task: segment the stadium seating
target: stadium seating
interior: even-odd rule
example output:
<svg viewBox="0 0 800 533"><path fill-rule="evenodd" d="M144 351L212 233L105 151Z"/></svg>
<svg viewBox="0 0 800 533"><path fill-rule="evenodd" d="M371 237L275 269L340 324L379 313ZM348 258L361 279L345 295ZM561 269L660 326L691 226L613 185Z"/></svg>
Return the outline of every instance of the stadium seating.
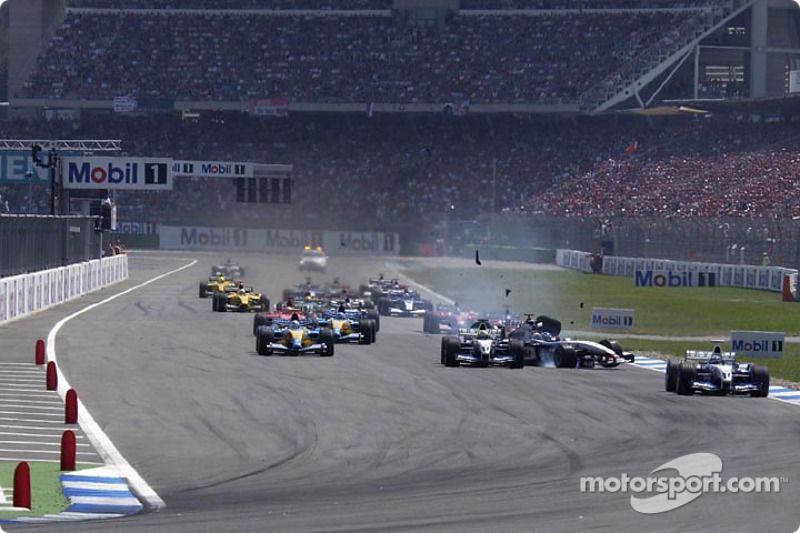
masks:
<svg viewBox="0 0 800 533"><path fill-rule="evenodd" d="M652 46L665 46L674 40L673 29L705 15L690 11L571 14L525 17L483 16L457 16L444 29L405 28L391 16L244 16L226 13L208 14L197 13L136 15L123 11L110 14L69 14L22 90L22 96L40 98L111 99L117 95L154 96L188 100L236 101L272 97L308 102L444 103L458 98L472 103L576 103L580 94Z"/></svg>

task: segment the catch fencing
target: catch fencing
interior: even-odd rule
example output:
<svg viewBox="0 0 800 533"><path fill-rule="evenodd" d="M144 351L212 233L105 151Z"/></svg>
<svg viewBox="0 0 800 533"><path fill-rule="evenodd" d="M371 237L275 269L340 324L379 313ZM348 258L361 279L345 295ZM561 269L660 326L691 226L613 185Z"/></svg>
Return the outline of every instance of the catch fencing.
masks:
<svg viewBox="0 0 800 533"><path fill-rule="evenodd" d="M0 215L0 277L8 276L47 269L100 258L102 254L100 232L95 229L95 218L86 216Z"/></svg>
<svg viewBox="0 0 800 533"><path fill-rule="evenodd" d="M10 277L0 278L0 324L23 317L29 314L70 300L128 278L128 255L119 255Z"/></svg>

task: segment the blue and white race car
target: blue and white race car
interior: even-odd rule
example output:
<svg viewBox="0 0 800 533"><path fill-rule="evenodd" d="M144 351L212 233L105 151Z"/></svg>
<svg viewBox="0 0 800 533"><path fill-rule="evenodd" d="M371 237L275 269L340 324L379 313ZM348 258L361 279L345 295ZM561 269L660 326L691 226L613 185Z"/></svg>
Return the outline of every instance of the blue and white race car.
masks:
<svg viewBox="0 0 800 533"><path fill-rule="evenodd" d="M431 311L433 308L431 301L423 300L418 293L407 288L402 289L388 291L386 295L380 298L377 303L379 313L384 316L409 317L424 317L427 311Z"/></svg>
<svg viewBox="0 0 800 533"><path fill-rule="evenodd" d="M488 320L478 320L466 329L460 329L457 336L443 336L441 342L441 364L450 367L457 367L463 364L471 366L485 367L490 366L505 366L511 368L523 368L525 364L525 355L523 343L518 340L509 339L505 337L505 330Z"/></svg>
<svg viewBox="0 0 800 533"><path fill-rule="evenodd" d="M367 345L375 342L377 328L375 322L370 319L362 318L362 312L357 309L347 311L342 304L337 311L326 311L317 317L317 323L319 327L327 328L331 330L335 342L340 343L356 342Z"/></svg>
<svg viewBox="0 0 800 533"><path fill-rule="evenodd" d="M666 392L675 392L680 395L691 395L696 392L723 395L728 394L744 394L756 397L767 397L769 393L769 371L767 367L745 362L737 362L735 353L722 351L719 342L711 352L705 351L687 351L684 359L680 361L668 360L665 381Z"/></svg>
<svg viewBox="0 0 800 533"><path fill-rule="evenodd" d="M309 320L294 320L286 321L282 320L275 320L269 325L259 326L256 333L256 350L259 355L271 355L276 354L296 356L311 353L326 357L334 356L334 339L332 331L328 328L321 328Z"/></svg>

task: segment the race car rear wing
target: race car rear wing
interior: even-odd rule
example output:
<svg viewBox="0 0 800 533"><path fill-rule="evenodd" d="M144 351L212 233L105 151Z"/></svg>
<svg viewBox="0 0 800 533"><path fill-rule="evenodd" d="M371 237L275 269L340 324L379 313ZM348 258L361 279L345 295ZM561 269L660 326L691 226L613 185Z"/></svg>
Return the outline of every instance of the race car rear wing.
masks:
<svg viewBox="0 0 800 533"><path fill-rule="evenodd" d="M691 361L703 363L707 362L715 355L721 356L724 362L731 362L735 360L735 353L731 352L726 352L716 353L712 351L686 350L685 359Z"/></svg>

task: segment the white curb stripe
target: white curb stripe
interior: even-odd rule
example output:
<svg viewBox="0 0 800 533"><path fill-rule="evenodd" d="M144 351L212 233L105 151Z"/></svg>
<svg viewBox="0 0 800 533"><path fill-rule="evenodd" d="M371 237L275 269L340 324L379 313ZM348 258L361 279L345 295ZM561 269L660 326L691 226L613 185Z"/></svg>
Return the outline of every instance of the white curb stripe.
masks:
<svg viewBox="0 0 800 533"><path fill-rule="evenodd" d="M129 487L125 483L119 484L88 482L73 481L61 481L64 488L91 490L100 490L114 492L129 492Z"/></svg>
<svg viewBox="0 0 800 533"><path fill-rule="evenodd" d="M160 497L122 455L91 415L79 397L78 399L79 425L94 446L101 458L107 463L116 467L122 477L126 478L134 492L145 501L150 509L159 510L165 508L165 503ZM48 334L46 344L46 352L48 361L57 362L56 339L59 332L64 325L73 319L83 314L123 296L172 275L194 266L199 261L194 260L178 268L162 274L135 286L113 295L99 302L90 305L58 321ZM60 366L56 365L58 378L58 392L64 401L67 392L71 387L62 372Z"/></svg>

